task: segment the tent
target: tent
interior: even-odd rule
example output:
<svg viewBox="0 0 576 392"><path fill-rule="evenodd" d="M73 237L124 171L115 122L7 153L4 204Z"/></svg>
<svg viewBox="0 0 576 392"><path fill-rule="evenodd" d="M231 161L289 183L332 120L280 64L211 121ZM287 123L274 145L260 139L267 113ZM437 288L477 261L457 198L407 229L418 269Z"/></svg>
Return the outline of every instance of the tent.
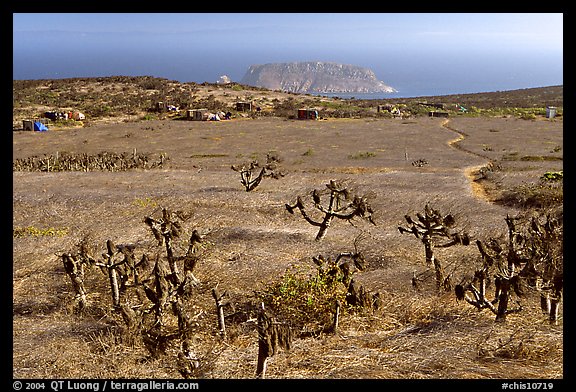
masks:
<svg viewBox="0 0 576 392"><path fill-rule="evenodd" d="M79 112L74 112L72 118L77 121L83 120L85 119L85 115L83 113Z"/></svg>
<svg viewBox="0 0 576 392"><path fill-rule="evenodd" d="M34 123L34 131L48 131L48 127L42 123L38 121L37 121L35 122Z"/></svg>

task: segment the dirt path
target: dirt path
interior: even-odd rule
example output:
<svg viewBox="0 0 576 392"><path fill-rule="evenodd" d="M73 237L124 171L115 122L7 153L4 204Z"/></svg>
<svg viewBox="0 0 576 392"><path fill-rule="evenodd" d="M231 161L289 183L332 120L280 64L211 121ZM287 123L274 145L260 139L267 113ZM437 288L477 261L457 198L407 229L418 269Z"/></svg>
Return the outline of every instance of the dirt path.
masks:
<svg viewBox="0 0 576 392"><path fill-rule="evenodd" d="M475 165L466 167L464 170L464 174L470 183L473 195L486 202L491 203L491 200L483 186L479 183L475 181L476 173L479 169L485 166L491 160L487 157L464 148L458 143L463 140L468 134L447 125L451 121L447 119L441 123L442 127L458 134L458 137L447 142L447 144L451 147L458 150L487 160L486 164Z"/></svg>

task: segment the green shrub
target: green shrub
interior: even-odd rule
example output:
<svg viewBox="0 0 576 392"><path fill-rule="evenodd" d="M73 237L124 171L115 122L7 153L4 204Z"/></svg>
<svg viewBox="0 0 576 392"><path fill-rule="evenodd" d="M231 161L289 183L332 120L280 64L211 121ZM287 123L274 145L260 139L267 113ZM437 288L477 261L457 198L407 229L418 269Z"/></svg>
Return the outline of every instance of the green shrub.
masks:
<svg viewBox="0 0 576 392"><path fill-rule="evenodd" d="M528 120L535 120L536 118L536 114L529 112L522 112L520 116L521 119Z"/></svg>
<svg viewBox="0 0 576 392"><path fill-rule="evenodd" d="M271 284L263 291L258 293L259 301L264 303L266 309L269 309L281 319L289 320L291 325L297 329L301 329L307 326L322 326L329 325L332 321L336 300L344 303L346 296L346 287L341 283L343 276L319 269L307 274L297 267L292 267L277 281Z"/></svg>
<svg viewBox="0 0 576 392"><path fill-rule="evenodd" d="M545 173L539 178L543 181L547 181L551 182L562 181L563 179L563 171L559 171L553 172L550 171Z"/></svg>
<svg viewBox="0 0 576 392"><path fill-rule="evenodd" d="M16 238L32 236L36 237L47 236L53 236L62 237L68 234L68 228L56 228L50 227L45 229L41 229L31 226L25 227L17 227L13 228L13 238Z"/></svg>
<svg viewBox="0 0 576 392"><path fill-rule="evenodd" d="M136 206L145 207L157 207L158 203L156 201L149 197L143 198L145 199L137 198L135 199L132 204Z"/></svg>

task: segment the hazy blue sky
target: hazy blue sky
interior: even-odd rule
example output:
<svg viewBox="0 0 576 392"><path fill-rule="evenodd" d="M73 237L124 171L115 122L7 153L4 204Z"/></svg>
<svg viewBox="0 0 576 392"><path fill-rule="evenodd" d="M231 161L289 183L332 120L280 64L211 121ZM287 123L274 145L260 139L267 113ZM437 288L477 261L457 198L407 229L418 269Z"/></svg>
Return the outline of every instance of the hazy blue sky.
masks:
<svg viewBox="0 0 576 392"><path fill-rule="evenodd" d="M147 13L53 14L15 13L13 17L13 79L28 79L120 75L150 75L183 81L214 82L224 73L238 82L251 64L296 61L332 61L363 66L373 69L378 78L393 86L427 82L445 85L451 73L455 89L468 74L480 83L489 82L492 75L507 85L521 84L520 88L563 83L563 13L235 13L201 14ZM433 75L441 75L442 79L430 80Z"/></svg>

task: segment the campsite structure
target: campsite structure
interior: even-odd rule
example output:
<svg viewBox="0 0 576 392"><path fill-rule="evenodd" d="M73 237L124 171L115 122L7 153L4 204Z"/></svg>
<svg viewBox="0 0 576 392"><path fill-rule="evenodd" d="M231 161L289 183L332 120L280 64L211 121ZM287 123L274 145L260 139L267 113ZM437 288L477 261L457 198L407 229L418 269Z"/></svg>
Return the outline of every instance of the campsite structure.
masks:
<svg viewBox="0 0 576 392"><path fill-rule="evenodd" d="M46 120L40 119L36 119L38 120L23 120L23 130L26 131L47 131L49 130L46 124Z"/></svg>
<svg viewBox="0 0 576 392"><path fill-rule="evenodd" d="M81 121L86 119L85 115L78 111L48 111L44 113L44 117L49 119L53 121L62 120L70 120Z"/></svg>
<svg viewBox="0 0 576 392"><path fill-rule="evenodd" d="M247 102L241 101L243 102L236 102L236 111L241 112L248 112L252 111L252 102Z"/></svg>
<svg viewBox="0 0 576 392"><path fill-rule="evenodd" d="M221 111L216 113L212 113L208 111L208 109L203 108L201 109L191 109L187 110L186 115L186 119L194 121L213 121L228 120L232 117L230 112L225 113Z"/></svg>
<svg viewBox="0 0 576 392"><path fill-rule="evenodd" d="M176 113L180 111L180 107L170 104L169 104L163 101L158 101L156 104L156 111L160 113L167 112L176 112Z"/></svg>
<svg viewBox="0 0 576 392"><path fill-rule="evenodd" d="M208 119L208 109L202 108L200 109L191 109L187 110L186 114L186 118L189 120L196 121L204 121Z"/></svg>
<svg viewBox="0 0 576 392"><path fill-rule="evenodd" d="M317 110L313 109L298 109L298 117L296 117L300 120L317 120L319 119L319 115Z"/></svg>

